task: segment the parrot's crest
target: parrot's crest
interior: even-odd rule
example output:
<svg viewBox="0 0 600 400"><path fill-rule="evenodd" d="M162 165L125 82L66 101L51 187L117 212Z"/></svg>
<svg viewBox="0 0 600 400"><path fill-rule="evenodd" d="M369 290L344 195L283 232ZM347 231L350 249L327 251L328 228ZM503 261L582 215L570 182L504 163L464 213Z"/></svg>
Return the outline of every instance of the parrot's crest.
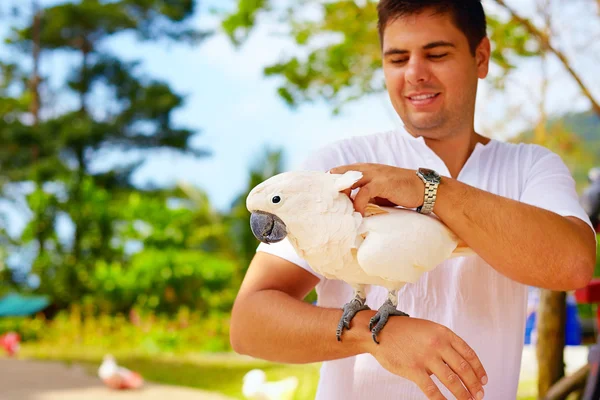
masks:
<svg viewBox="0 0 600 400"><path fill-rule="evenodd" d="M350 188L363 177L362 173L358 171L348 171L343 174L339 175L335 182L335 189L338 191L342 191L346 189Z"/></svg>

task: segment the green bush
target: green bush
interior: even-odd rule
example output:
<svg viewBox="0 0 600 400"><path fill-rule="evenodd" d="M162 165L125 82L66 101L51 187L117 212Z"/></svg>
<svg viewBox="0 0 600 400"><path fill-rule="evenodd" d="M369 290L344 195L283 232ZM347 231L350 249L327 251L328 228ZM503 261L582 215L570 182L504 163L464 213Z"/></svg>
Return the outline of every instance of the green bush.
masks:
<svg viewBox="0 0 600 400"><path fill-rule="evenodd" d="M232 306L235 294L231 285L236 264L232 261L219 256L191 250L164 250L148 249L134 255L129 264L98 262L91 278L93 295L88 297L87 302L97 304L100 310L111 313L125 311L134 306L148 311L173 314L182 306L203 312L229 310Z"/></svg>
<svg viewBox="0 0 600 400"><path fill-rule="evenodd" d="M65 348L84 348L101 352L144 354L200 352L216 352L229 351L229 316L224 313L200 314L183 307L172 317L160 315L137 309L132 310L128 315L119 313L115 315L101 314L96 316L93 307L73 305L69 312L61 312L52 320L46 320L41 316L30 318L18 318L0 319L0 334L10 331L17 331L25 342L37 342L39 346Z"/></svg>

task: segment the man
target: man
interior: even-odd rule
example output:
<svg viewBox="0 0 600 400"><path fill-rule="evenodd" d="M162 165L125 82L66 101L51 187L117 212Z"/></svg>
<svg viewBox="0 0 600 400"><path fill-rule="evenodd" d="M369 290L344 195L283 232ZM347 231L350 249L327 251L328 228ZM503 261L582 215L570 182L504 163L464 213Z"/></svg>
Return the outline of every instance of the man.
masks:
<svg viewBox="0 0 600 400"><path fill-rule="evenodd" d="M372 309L359 312L339 343L333 334L345 303L354 295L349 285L319 276L296 254L287 241L271 245L260 245L247 273L232 312L231 341L234 351L277 362L300 363L323 362L317 398L321 400L354 399L483 399L507 400L516 398L526 315L527 285L565 291L586 285L592 276L595 259L595 235L577 197L571 175L559 157L540 146L503 143L479 135L474 129L474 113L477 82L487 76L490 52L483 9L478 0L381 0L378 7L384 73L390 100L405 126L399 131L356 137L334 143L318 152L306 162L305 168L340 173L351 169L362 171L365 177L357 183L354 205L362 213L367 203L393 204L427 213L432 211L479 255L449 260L399 292L397 308L411 317L391 317L379 337L380 344L373 343L367 323L386 298L386 289L372 286L365 303ZM301 301L316 286L318 306ZM435 170L439 176L421 168Z"/></svg>

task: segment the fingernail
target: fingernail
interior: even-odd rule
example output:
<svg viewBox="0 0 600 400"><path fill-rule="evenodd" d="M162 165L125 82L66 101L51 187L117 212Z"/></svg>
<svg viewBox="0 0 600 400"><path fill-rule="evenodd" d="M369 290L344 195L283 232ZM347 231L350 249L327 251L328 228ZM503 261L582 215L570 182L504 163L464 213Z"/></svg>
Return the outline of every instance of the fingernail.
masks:
<svg viewBox="0 0 600 400"><path fill-rule="evenodd" d="M483 376L481 379L481 383L484 385L486 385L488 381L488 380L487 376Z"/></svg>
<svg viewBox="0 0 600 400"><path fill-rule="evenodd" d="M476 396L477 400L479 400L483 399L484 394L483 391L479 391Z"/></svg>

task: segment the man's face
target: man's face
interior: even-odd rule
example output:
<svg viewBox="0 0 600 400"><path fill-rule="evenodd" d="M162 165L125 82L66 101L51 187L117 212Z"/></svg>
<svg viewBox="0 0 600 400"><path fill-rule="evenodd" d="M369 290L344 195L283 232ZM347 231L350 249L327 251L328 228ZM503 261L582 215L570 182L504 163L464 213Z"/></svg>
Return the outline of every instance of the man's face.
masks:
<svg viewBox="0 0 600 400"><path fill-rule="evenodd" d="M483 78L487 75L489 59L489 42L486 37L478 46L475 57L471 54L466 36L454 24L449 14L434 14L430 10L422 13L397 19L388 24L383 34L383 67L388 93L395 109L410 132L430 138L440 139L472 128L478 78Z"/></svg>

